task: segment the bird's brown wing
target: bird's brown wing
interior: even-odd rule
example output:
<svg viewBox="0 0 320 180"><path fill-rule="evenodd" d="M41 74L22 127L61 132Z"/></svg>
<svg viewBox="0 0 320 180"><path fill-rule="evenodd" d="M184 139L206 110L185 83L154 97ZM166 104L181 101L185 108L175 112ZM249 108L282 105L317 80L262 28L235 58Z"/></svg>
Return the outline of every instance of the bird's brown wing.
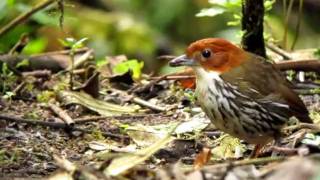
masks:
<svg viewBox="0 0 320 180"><path fill-rule="evenodd" d="M257 101L262 102L275 102L269 106L270 110L277 111L281 111L278 113L284 113L282 109L272 105L277 103L287 105L290 107L290 114L297 117L301 122L313 123L309 117L308 112L304 104L297 94L292 90L292 84L283 77L280 73L272 64L265 61L262 57L258 57L252 54L248 54L251 58L245 62L240 66L229 71L221 75L222 79L238 87L239 92Z"/></svg>

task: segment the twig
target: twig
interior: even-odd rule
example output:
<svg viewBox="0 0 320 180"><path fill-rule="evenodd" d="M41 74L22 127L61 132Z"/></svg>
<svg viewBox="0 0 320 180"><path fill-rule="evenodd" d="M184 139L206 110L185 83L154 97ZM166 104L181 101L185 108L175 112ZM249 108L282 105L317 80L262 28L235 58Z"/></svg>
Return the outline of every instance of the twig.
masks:
<svg viewBox="0 0 320 180"><path fill-rule="evenodd" d="M55 161L57 166L58 166L66 171L71 174L78 168L72 163L66 159L63 159L54 154L53 157L53 158Z"/></svg>
<svg viewBox="0 0 320 180"><path fill-rule="evenodd" d="M274 162L282 161L288 159L287 157L262 157L264 158L247 159L231 162L218 164L214 165L211 165L203 167L203 170L208 170L215 169L226 168L230 166L234 167L237 166L241 166L253 164L263 164L267 163Z"/></svg>
<svg viewBox="0 0 320 180"><path fill-rule="evenodd" d="M165 80L168 75L164 75L162 76L157 79L151 81L147 84L141 87L133 88L130 90L129 89L129 93L133 93L131 92L136 93L143 92L149 89L153 86L159 82L163 80Z"/></svg>
<svg viewBox="0 0 320 180"><path fill-rule="evenodd" d="M266 44L267 48L268 48L274 52L278 54L284 58L282 59L292 59L289 53L282 49L278 47L273 44L268 43Z"/></svg>
<svg viewBox="0 0 320 180"><path fill-rule="evenodd" d="M166 111L166 108L158 106L142 99L138 97L134 97L132 98L132 102L133 102L142 106L146 107L155 111L162 112Z"/></svg>
<svg viewBox="0 0 320 180"><path fill-rule="evenodd" d="M71 50L62 50L60 51L54 51L43 53L38 54L30 56L31 58L38 57L46 56L57 55L69 55ZM78 54L79 53L83 53L88 51L89 50L91 49L86 47L85 47L83 48L82 48L74 50L74 53Z"/></svg>
<svg viewBox="0 0 320 180"><path fill-rule="evenodd" d="M28 72L24 72L22 73L23 77L31 76L38 77L50 77L51 75L51 71L49 70L44 69L46 70L37 70Z"/></svg>
<svg viewBox="0 0 320 180"><path fill-rule="evenodd" d="M24 81L21 83L12 91L15 95L15 96L20 93L22 89L26 86L26 82Z"/></svg>
<svg viewBox="0 0 320 180"><path fill-rule="evenodd" d="M65 70L70 71L72 70L70 69L73 69L73 70L79 67L80 66L89 59L91 58L89 57L93 55L93 49L88 49L85 53L78 58L77 59L76 63L75 61L73 67L74 68L72 68L72 64L71 63L67 69Z"/></svg>
<svg viewBox="0 0 320 180"><path fill-rule="evenodd" d="M272 146L270 149L271 151L279 153L284 153L286 155L293 155L298 153L299 151L299 149L297 148L279 147L280 146Z"/></svg>
<svg viewBox="0 0 320 180"><path fill-rule="evenodd" d="M15 117L11 115L0 115L0 120L4 120L12 122L20 123L24 123L32 125L36 125L53 128L64 129L70 130L73 131L79 131L81 132L90 134L94 132L95 131L84 129L79 128L72 126L68 126L67 124L63 123L53 122L49 122L37 120L22 119L22 118ZM130 138L127 136L121 135L105 132L101 132L101 133L103 136L112 138L124 140L128 140Z"/></svg>
<svg viewBox="0 0 320 180"><path fill-rule="evenodd" d="M12 55L12 54L16 53L14 52L20 53L23 49L28 43L29 42L29 38L27 34L26 35L25 33L21 35L19 40L10 50L8 54Z"/></svg>
<svg viewBox="0 0 320 180"><path fill-rule="evenodd" d="M167 111L167 109L163 107L158 106L142 99L133 95L130 95L126 92L119 90L113 89L113 91L117 92L123 96L128 97L130 97L130 100L135 103L139 105L143 106L155 111L159 112L163 112Z"/></svg>
<svg viewBox="0 0 320 180"><path fill-rule="evenodd" d="M9 30L13 28L27 20L31 15L48 6L56 1L57 0L45 0L36 5L30 10L29 11L22 14L17 17L9 23L2 28L0 30L0 37L7 33Z"/></svg>
<svg viewBox="0 0 320 180"><path fill-rule="evenodd" d="M146 117L169 117L172 115L158 114L145 114L137 115L131 114L133 115L123 115L107 117L101 116L94 116L79 118L74 119L76 125L77 124L85 123L89 122L103 120L110 120L115 119L120 121L123 120L128 121L132 120L133 121L138 119L142 119Z"/></svg>
<svg viewBox="0 0 320 180"><path fill-rule="evenodd" d="M72 126L75 124L72 118L62 109L56 105L52 103L48 103L49 108L64 121L67 125Z"/></svg>
<svg viewBox="0 0 320 180"><path fill-rule="evenodd" d="M294 83L295 87L295 88L300 89L313 89L320 88L320 84L319 83L311 82L295 83L297 82Z"/></svg>
<svg viewBox="0 0 320 180"><path fill-rule="evenodd" d="M189 79L193 79L196 77L193 75L168 75L162 80L174 80ZM154 79L158 79L163 77L161 76L159 77L150 77L149 79L153 80Z"/></svg>
<svg viewBox="0 0 320 180"><path fill-rule="evenodd" d="M73 74L78 75L84 74L88 71L84 68L80 68L82 69L77 69L73 70Z"/></svg>
<svg viewBox="0 0 320 180"><path fill-rule="evenodd" d="M291 126L289 126L282 129L285 131L289 131L303 129L309 129L314 130L319 132L320 130L320 126L315 124L303 123L299 123L299 124Z"/></svg>

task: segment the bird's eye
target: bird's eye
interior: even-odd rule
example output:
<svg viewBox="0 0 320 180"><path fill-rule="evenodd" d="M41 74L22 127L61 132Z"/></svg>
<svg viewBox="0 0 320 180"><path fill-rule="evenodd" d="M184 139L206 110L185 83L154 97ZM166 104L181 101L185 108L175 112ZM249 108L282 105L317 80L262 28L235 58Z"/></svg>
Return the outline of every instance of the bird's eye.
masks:
<svg viewBox="0 0 320 180"><path fill-rule="evenodd" d="M202 51L202 56L205 58L209 58L211 55L211 51L209 50L206 50Z"/></svg>

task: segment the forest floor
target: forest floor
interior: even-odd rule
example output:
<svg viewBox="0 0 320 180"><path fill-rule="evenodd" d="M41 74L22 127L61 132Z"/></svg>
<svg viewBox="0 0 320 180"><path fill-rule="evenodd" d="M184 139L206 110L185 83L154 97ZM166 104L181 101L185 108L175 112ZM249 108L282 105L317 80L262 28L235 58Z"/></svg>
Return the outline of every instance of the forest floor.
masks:
<svg viewBox="0 0 320 180"><path fill-rule="evenodd" d="M272 143L263 148L259 158L248 158L253 149L252 145L231 137L216 129L209 121L195 102L193 90L186 90L179 85L179 79L193 79L185 75L172 75L157 77L138 73L140 80L134 80L135 69L128 68L120 74L112 71L118 62L125 63L116 58L111 59L111 63L96 66L91 63L83 63L77 66L73 71L71 83L70 73L66 71L60 66L61 56L69 63L69 55L64 52L60 57L59 63L55 64L59 70L54 69L50 71L39 69L18 75L14 74L10 69L2 69L3 95L0 101L0 179L30 179L39 178L60 179L65 178L74 179L206 179L298 179L319 178L320 156L319 116L319 96L315 93L301 96L308 107L315 122L313 125L298 123L294 120L285 129L280 145L275 147ZM89 49L74 57L76 62L80 59L90 62ZM50 61L57 62L56 56L45 53L45 57L51 57ZM33 61L38 62L33 56ZM43 64L53 64L47 62Z"/></svg>

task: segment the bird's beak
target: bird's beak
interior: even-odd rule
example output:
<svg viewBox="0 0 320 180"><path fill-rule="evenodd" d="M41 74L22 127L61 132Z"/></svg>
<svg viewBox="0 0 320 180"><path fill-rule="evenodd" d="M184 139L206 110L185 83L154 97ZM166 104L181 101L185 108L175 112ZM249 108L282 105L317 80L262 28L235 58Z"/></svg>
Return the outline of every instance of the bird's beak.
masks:
<svg viewBox="0 0 320 180"><path fill-rule="evenodd" d="M173 67L180 66L196 66L197 64L197 63L194 59L190 58L189 59L186 55L183 55L179 56L175 58L169 62L169 65Z"/></svg>

